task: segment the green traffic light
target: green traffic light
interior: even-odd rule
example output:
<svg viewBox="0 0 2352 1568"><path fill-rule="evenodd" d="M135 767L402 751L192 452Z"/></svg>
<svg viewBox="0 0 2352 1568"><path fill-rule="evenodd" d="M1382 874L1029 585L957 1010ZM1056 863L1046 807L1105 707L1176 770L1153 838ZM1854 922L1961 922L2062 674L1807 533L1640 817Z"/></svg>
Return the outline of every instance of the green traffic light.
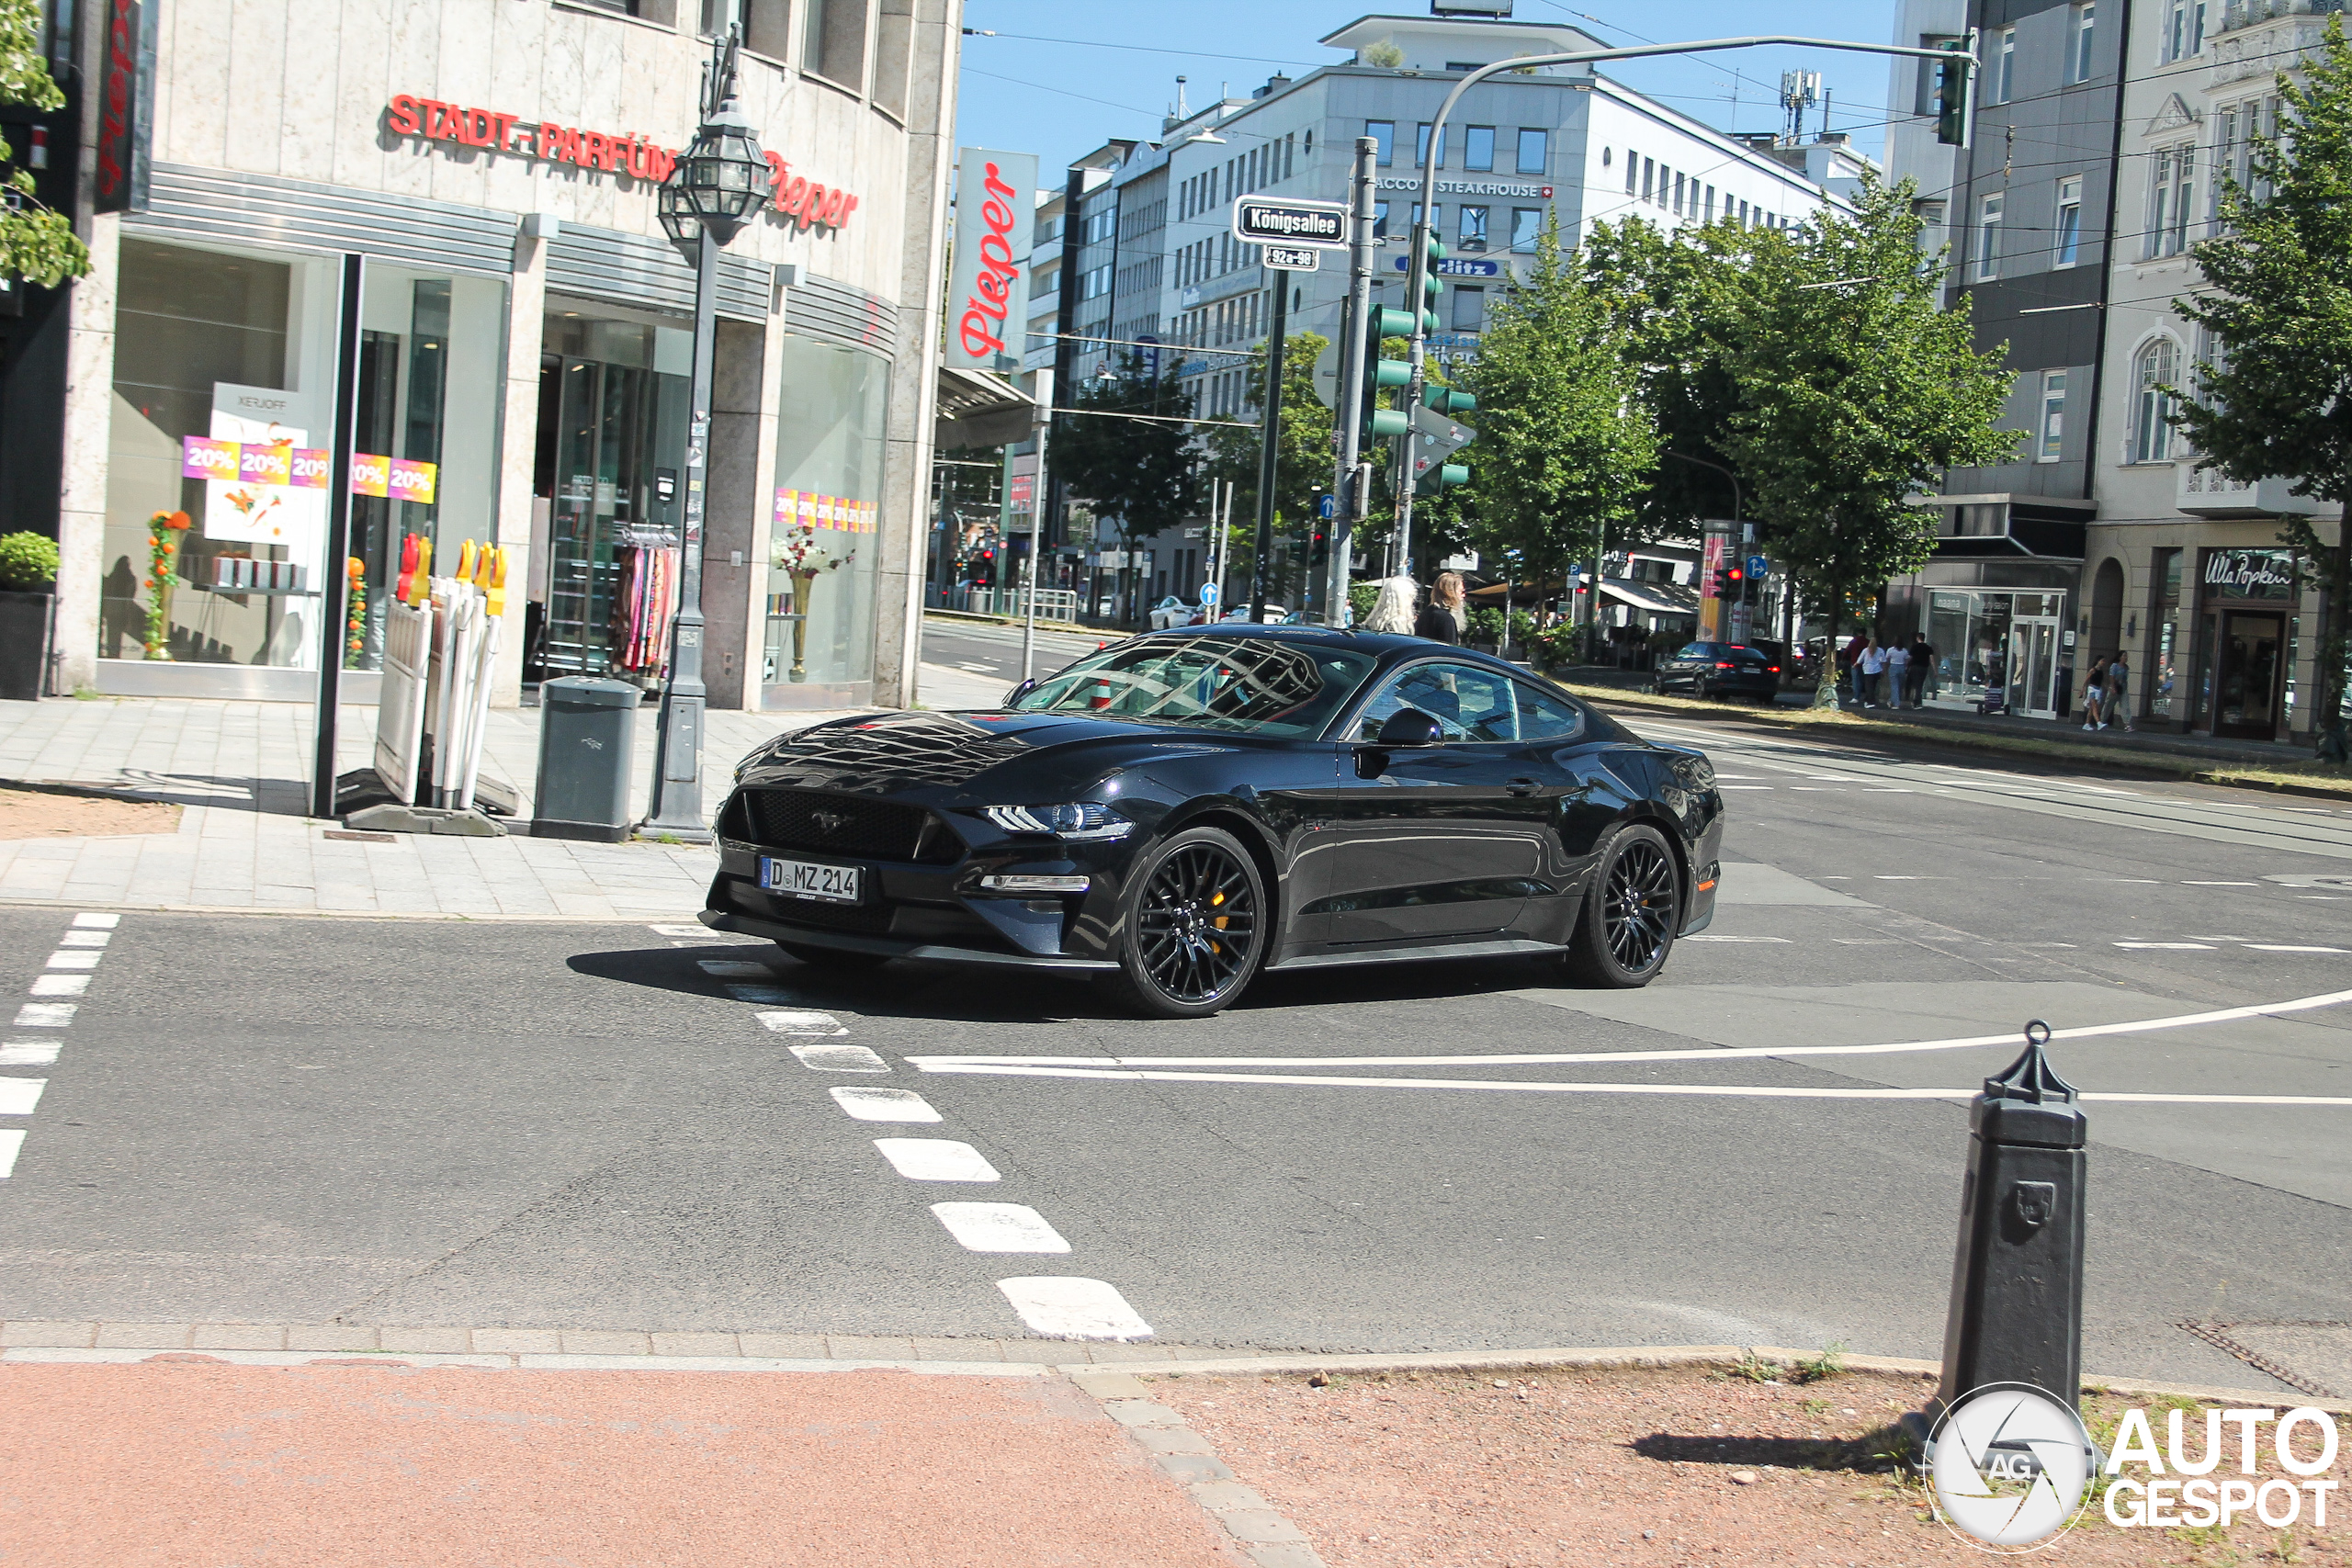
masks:
<svg viewBox="0 0 2352 1568"><path fill-rule="evenodd" d="M1409 364L1406 361L1383 358L1375 361L1373 369L1373 379L1374 387L1383 389L1405 386L1409 383L1411 377Z"/></svg>
<svg viewBox="0 0 2352 1568"><path fill-rule="evenodd" d="M1379 438L1394 437L1408 434L1410 430L1409 417L1403 412L1386 409L1374 409L1370 418L1370 430L1373 436Z"/></svg>
<svg viewBox="0 0 2352 1568"><path fill-rule="evenodd" d="M1472 412L1477 407L1475 395L1458 391L1432 383L1425 387L1423 394L1424 405L1434 412L1451 415Z"/></svg>

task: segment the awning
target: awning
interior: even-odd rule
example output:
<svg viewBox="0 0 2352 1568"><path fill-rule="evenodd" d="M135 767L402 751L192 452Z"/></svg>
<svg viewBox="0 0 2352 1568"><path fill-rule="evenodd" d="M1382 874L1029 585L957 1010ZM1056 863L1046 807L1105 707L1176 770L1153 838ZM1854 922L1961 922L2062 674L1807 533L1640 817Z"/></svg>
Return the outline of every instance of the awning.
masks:
<svg viewBox="0 0 2352 1568"><path fill-rule="evenodd" d="M938 369L934 442L937 448L993 446L1027 440L1033 432L1035 404L1003 379L987 373L942 365Z"/></svg>
<svg viewBox="0 0 2352 1568"><path fill-rule="evenodd" d="M1638 581L1630 579L1608 578L1601 581L1602 596L1635 609L1657 615L1696 616L1699 607L1699 594L1695 589L1679 584Z"/></svg>

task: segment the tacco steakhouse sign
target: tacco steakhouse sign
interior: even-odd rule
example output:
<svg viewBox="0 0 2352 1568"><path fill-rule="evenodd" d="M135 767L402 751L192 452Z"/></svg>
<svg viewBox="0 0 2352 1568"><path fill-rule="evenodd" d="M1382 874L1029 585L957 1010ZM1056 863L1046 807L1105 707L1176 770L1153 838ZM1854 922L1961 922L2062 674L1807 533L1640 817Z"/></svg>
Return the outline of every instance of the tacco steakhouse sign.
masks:
<svg viewBox="0 0 2352 1568"><path fill-rule="evenodd" d="M508 154L627 175L657 185L668 177L680 153L636 134L621 136L402 94L391 98L385 118L393 135L443 141ZM845 189L792 174L790 165L775 152L767 152L775 210L806 226L842 228L860 200Z"/></svg>

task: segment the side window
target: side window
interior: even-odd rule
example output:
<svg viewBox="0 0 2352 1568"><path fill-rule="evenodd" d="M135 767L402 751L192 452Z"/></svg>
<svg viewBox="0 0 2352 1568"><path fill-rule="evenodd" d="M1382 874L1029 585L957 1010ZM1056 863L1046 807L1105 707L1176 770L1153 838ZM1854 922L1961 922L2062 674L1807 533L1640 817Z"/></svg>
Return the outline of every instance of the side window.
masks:
<svg viewBox="0 0 2352 1568"><path fill-rule="evenodd" d="M1695 642L1682 647L1674 657L1680 659L1702 659L1712 657L1708 644Z"/></svg>
<svg viewBox="0 0 2352 1568"><path fill-rule="evenodd" d="M1383 721L1402 708L1415 708L1437 719L1445 741L1476 742L1510 741L1519 738L1518 709L1513 692L1515 682L1498 673L1464 664L1431 662L1413 665L1390 679L1370 702L1358 726L1357 739L1375 740Z"/></svg>
<svg viewBox="0 0 2352 1568"><path fill-rule="evenodd" d="M1583 711L1564 697L1544 693L1528 684L1515 684L1519 710L1520 738L1526 740L1567 739L1582 734L1585 723Z"/></svg>

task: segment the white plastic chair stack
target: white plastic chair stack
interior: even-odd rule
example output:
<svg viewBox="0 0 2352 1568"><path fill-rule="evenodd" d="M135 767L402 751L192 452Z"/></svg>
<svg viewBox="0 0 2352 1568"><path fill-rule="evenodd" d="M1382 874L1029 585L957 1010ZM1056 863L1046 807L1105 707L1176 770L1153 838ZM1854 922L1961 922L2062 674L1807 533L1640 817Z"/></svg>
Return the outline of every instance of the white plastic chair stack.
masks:
<svg viewBox="0 0 2352 1568"><path fill-rule="evenodd" d="M388 612L386 652L376 758L377 772L400 803L460 809L470 806L479 774L504 608L505 553L466 541L461 549L456 576L430 576L431 544L413 536L406 544L399 591Z"/></svg>

